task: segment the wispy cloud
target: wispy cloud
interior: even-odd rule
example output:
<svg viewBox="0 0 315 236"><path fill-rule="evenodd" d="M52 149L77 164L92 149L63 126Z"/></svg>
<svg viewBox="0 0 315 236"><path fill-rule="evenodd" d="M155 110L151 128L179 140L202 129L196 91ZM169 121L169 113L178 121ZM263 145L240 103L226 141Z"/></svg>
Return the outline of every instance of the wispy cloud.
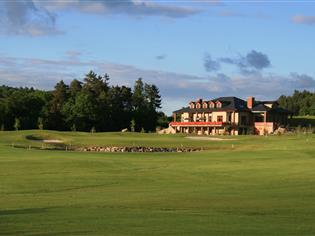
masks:
<svg viewBox="0 0 315 236"><path fill-rule="evenodd" d="M260 70L269 67L271 64L269 59L267 55L261 52L260 52L253 50L247 54L243 59L246 66L247 67L252 67L258 70Z"/></svg>
<svg viewBox="0 0 315 236"><path fill-rule="evenodd" d="M220 68L220 62L216 60L213 60L210 54L208 53L206 53L204 57L204 67L207 72L209 72L218 71Z"/></svg>
<svg viewBox="0 0 315 236"><path fill-rule="evenodd" d="M190 16L198 13L201 11L195 8L164 3L162 4L150 1L130 0L122 0L118 1L108 0L75 0L67 1L61 0L51 1L29 0L7 0L3 1L0 1L0 34L13 35L21 35L38 36L58 34L64 33L56 27L56 16L59 11L64 11L69 10L92 14L100 14L104 15L117 14L133 16L137 17L154 16L173 18L181 18Z"/></svg>
<svg viewBox="0 0 315 236"><path fill-rule="evenodd" d="M60 34L62 31L57 30L55 26L55 15L43 8L37 6L30 0L12 0L8 1L0 1L0 34L22 35L39 36L53 34Z"/></svg>
<svg viewBox="0 0 315 236"><path fill-rule="evenodd" d="M239 69L242 74L250 74L255 73L270 66L271 64L269 59L267 55L261 52L255 51L257 50L252 50L244 56L242 55L237 56L239 57L233 58L229 57L221 58L219 60L220 62L228 64L236 65Z"/></svg>
<svg viewBox="0 0 315 236"><path fill-rule="evenodd" d="M315 25L315 16L298 15L297 15L295 15L292 19L293 22L297 24L304 24L311 25Z"/></svg>
<svg viewBox="0 0 315 236"><path fill-rule="evenodd" d="M82 55L82 52L74 50L69 50L65 52L66 57L72 60L79 60L81 55Z"/></svg>
<svg viewBox="0 0 315 236"><path fill-rule="evenodd" d="M223 9L217 13L217 16L222 17L230 17L245 18L249 18L264 19L268 19L271 17L265 13L259 12L249 12L243 13L245 12L239 12L234 10L228 9Z"/></svg>
<svg viewBox="0 0 315 236"><path fill-rule="evenodd" d="M218 14L218 16L227 17L247 17L247 15L246 14L233 11L229 10L222 10L224 11L220 11Z"/></svg>
<svg viewBox="0 0 315 236"><path fill-rule="evenodd" d="M299 88L305 89L306 88L314 88L315 86L315 80L314 78L310 76L305 74L291 73L291 75L290 75L293 79L293 83Z"/></svg>
<svg viewBox="0 0 315 236"><path fill-rule="evenodd" d="M75 10L87 13L98 14L123 14L133 16L163 16L171 18L178 18L185 17L199 13L201 11L194 8L181 6L178 6L174 4L160 3L156 3L152 1L134 0L122 0L118 1L108 0L92 0L88 1L82 0L74 0L70 1L55 1L53 5L51 2L40 2L47 8L51 10Z"/></svg>
<svg viewBox="0 0 315 236"><path fill-rule="evenodd" d="M204 64L205 70L209 72L214 71L218 71L221 67L221 63L226 64L234 65L240 70L241 74L245 75L256 74L262 70L271 66L271 63L268 56L265 54L261 52L254 50L249 51L245 56L240 54L236 57L223 57L216 59L212 59L211 55L207 53L204 59Z"/></svg>
<svg viewBox="0 0 315 236"><path fill-rule="evenodd" d="M209 99L220 96L238 96L244 98L249 95L253 95L260 99L274 99L283 94L288 94L292 93L294 89L315 89L315 82L314 77L304 74L292 73L286 76L270 74L265 75L261 74L255 74L232 76L220 73L209 76L200 76L176 73L167 71L153 70L142 69L134 66L100 61L86 61L67 59L53 60L49 60L37 58L22 58L10 57L2 55L0 58L0 84L5 84L13 86L32 86L37 88L52 89L56 82L62 79L69 83L73 78L82 79L87 72L92 69L101 74L107 73L112 77L110 81L112 85L124 85L133 86L134 81L141 76L146 82L156 84L160 89L163 100L163 110L169 113L174 110L187 105L187 101L201 97Z"/></svg>
<svg viewBox="0 0 315 236"><path fill-rule="evenodd" d="M162 54L157 56L154 58L157 60L163 60L167 58L167 55L166 54Z"/></svg>

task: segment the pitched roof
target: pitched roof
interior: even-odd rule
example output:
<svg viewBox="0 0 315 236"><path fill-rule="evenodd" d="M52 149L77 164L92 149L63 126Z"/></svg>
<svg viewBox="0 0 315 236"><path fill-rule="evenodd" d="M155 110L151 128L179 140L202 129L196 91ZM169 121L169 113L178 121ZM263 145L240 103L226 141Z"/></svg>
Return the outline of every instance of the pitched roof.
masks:
<svg viewBox="0 0 315 236"><path fill-rule="evenodd" d="M266 104L277 103L277 101L255 101L254 105L252 109L247 108L247 102L239 98L232 96L230 97L219 97L215 99L213 99L209 101L203 100L203 102L209 102L213 101L214 102L219 101L222 103L222 107L206 108L196 108L184 107L180 109L173 112L178 114L186 112L192 113L199 112L203 112L222 111L246 111L251 112L249 111L258 112L275 112L291 114L291 112L285 109L278 107L271 108L263 104Z"/></svg>
<svg viewBox="0 0 315 236"><path fill-rule="evenodd" d="M275 107L271 108L267 106L266 106L262 103L258 103L260 104L256 104L252 109L253 112L267 112L278 113L282 113L291 114L292 112L286 109L279 107ZM264 103L266 103L265 101Z"/></svg>
<svg viewBox="0 0 315 236"><path fill-rule="evenodd" d="M265 104L278 104L278 101L257 101L257 102Z"/></svg>
<svg viewBox="0 0 315 236"><path fill-rule="evenodd" d="M252 108L252 111L266 111L270 110L270 108L261 103L260 103L256 105Z"/></svg>
<svg viewBox="0 0 315 236"><path fill-rule="evenodd" d="M185 107L181 109L174 111L174 113L193 112L200 112L219 111L225 111L229 110L236 111L249 111L249 109L248 109L245 101L236 97L221 97L211 100L214 102L220 101L222 103L222 107L218 108L219 107L211 108L195 108Z"/></svg>
<svg viewBox="0 0 315 236"><path fill-rule="evenodd" d="M235 110L240 110L238 111L244 110L249 111L249 109L247 107L247 103L243 100L239 98L235 97L221 97L214 99L214 101L218 100L224 104L226 104L227 105L223 108Z"/></svg>

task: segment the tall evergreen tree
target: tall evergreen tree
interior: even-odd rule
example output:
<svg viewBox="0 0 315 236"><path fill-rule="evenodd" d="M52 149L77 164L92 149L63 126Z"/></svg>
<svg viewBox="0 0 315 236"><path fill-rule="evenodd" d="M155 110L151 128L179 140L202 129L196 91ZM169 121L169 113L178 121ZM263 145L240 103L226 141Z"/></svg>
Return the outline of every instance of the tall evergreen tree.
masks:
<svg viewBox="0 0 315 236"><path fill-rule="evenodd" d="M80 80L75 79L71 81L69 88L70 96L73 98L75 98L78 93L82 90L82 82L78 81Z"/></svg>
<svg viewBox="0 0 315 236"><path fill-rule="evenodd" d="M144 91L144 84L141 77L137 80L136 80L133 91L132 99L133 113L133 118L135 122L135 131L139 132L140 131L144 128L145 122L146 116L145 118L146 108L146 103Z"/></svg>
<svg viewBox="0 0 315 236"><path fill-rule="evenodd" d="M146 109L145 111L146 115L145 130L150 131L154 131L157 125L158 115L158 114L157 110L161 108L161 96L160 96L158 88L154 85L145 84L144 90L145 92L146 105Z"/></svg>
<svg viewBox="0 0 315 236"><path fill-rule="evenodd" d="M68 86L61 79L61 81L57 83L53 92L52 93L52 98L47 119L47 124L49 129L62 130L67 130L66 125L65 118L62 112L64 104L66 103L68 96Z"/></svg>
<svg viewBox="0 0 315 236"><path fill-rule="evenodd" d="M132 94L131 89L124 86L120 87L119 86L115 86L110 89L108 99L109 107L110 119L110 125L115 131L119 131L125 128L128 128L130 124L132 108L131 100Z"/></svg>

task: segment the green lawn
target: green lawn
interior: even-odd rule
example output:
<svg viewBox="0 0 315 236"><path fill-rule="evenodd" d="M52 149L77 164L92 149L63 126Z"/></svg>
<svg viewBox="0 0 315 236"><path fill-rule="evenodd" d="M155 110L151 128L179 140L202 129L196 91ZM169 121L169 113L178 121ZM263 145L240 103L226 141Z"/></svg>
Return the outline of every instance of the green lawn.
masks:
<svg viewBox="0 0 315 236"><path fill-rule="evenodd" d="M134 134L130 133L99 133L93 134L69 132L65 133L41 131L20 131L18 132L0 132L0 235L134 235L138 236L171 235L315 235L315 135L301 135L266 137L250 136L239 136L234 140L220 142L191 140L179 135ZM67 145L133 145L170 147L183 146L208 148L205 152L187 153L88 153L58 151L30 150L12 147L13 145L40 146L41 142L25 139L29 135L35 134L48 138L64 140Z"/></svg>

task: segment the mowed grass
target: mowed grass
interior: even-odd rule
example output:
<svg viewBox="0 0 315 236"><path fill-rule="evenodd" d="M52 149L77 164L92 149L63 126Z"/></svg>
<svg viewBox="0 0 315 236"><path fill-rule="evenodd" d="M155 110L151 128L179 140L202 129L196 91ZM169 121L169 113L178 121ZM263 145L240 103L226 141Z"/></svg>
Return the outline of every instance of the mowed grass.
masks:
<svg viewBox="0 0 315 236"><path fill-rule="evenodd" d="M66 133L42 131L20 131L16 132L0 132L0 235L164 235L315 235L315 135L261 137L255 136L239 136L234 140L220 142L191 140L179 135L134 134L130 133ZM190 153L92 153L36 150L13 148L12 144L40 146L40 142L28 140L24 137L34 134L53 139L61 139L70 145L129 145L172 147L174 146L203 147L208 151Z"/></svg>

